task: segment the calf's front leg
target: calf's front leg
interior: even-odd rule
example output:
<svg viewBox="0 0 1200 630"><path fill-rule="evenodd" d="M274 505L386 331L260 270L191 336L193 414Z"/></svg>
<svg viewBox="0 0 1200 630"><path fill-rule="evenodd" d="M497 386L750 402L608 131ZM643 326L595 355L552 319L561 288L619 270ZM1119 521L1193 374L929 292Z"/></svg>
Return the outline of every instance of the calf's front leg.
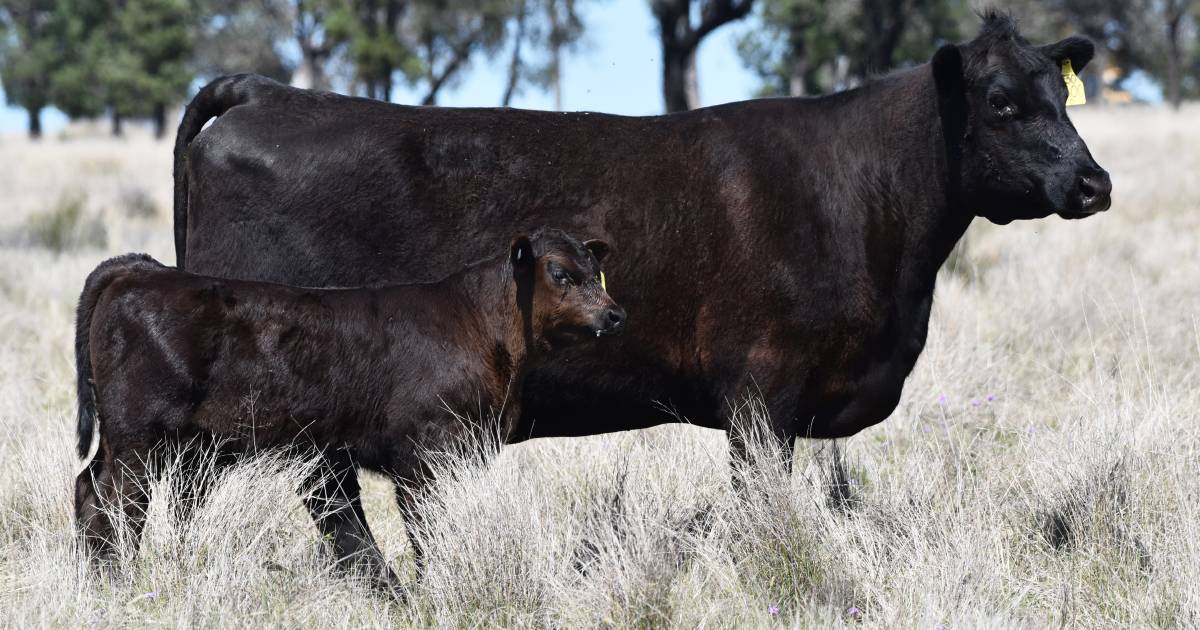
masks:
<svg viewBox="0 0 1200 630"><path fill-rule="evenodd" d="M330 544L338 566L370 579L375 586L394 593L401 592L400 581L388 564L370 530L361 503L361 490L352 460L345 451L325 452L321 464L313 474L313 492L305 497L305 503L322 534Z"/></svg>

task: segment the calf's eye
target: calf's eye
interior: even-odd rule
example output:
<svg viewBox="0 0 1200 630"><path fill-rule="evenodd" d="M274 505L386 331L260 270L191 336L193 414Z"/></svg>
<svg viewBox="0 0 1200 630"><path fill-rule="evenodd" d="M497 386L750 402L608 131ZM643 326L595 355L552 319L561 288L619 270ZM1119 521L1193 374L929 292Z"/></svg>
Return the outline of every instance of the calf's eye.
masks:
<svg viewBox="0 0 1200 630"><path fill-rule="evenodd" d="M1015 116L1017 112L1016 107L1009 101L1007 97L1002 94L994 94L988 97L989 104L998 117L1007 119Z"/></svg>
<svg viewBox="0 0 1200 630"><path fill-rule="evenodd" d="M569 275L564 271L560 269L555 269L552 273L552 277L556 283L562 285L566 286L571 283L571 279Z"/></svg>

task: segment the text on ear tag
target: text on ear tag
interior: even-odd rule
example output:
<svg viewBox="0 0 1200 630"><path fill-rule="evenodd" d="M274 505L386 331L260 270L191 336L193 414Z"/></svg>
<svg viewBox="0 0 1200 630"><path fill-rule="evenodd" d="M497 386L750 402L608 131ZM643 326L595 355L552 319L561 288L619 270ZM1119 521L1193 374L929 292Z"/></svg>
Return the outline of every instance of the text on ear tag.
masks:
<svg viewBox="0 0 1200 630"><path fill-rule="evenodd" d="M603 271L601 271L600 274L600 279L601 285L603 290L607 291L606 284L606 280Z"/></svg>
<svg viewBox="0 0 1200 630"><path fill-rule="evenodd" d="M1064 59L1062 63L1062 73L1063 79L1068 91L1066 106L1071 106L1082 105L1086 103L1086 98L1084 85L1073 69L1070 59Z"/></svg>

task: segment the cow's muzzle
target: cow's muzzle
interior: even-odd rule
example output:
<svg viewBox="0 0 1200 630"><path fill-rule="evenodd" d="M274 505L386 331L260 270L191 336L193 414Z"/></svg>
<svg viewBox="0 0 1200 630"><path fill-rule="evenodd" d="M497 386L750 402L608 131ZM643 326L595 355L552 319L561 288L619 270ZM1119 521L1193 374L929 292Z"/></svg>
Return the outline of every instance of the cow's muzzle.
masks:
<svg viewBox="0 0 1200 630"><path fill-rule="evenodd" d="M1062 213L1065 218L1081 218L1108 210L1111 206L1111 198L1112 184L1108 173L1101 169L1090 169L1078 175L1074 189L1069 199L1068 212Z"/></svg>

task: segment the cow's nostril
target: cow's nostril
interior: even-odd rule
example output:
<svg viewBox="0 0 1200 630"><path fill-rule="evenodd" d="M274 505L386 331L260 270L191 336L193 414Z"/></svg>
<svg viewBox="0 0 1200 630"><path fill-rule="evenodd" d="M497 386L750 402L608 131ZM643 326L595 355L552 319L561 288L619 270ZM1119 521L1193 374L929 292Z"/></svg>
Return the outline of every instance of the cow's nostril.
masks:
<svg viewBox="0 0 1200 630"><path fill-rule="evenodd" d="M1095 174L1081 176L1079 180L1079 190L1084 200L1084 205L1089 206L1109 196L1111 192L1111 181L1105 173Z"/></svg>
<svg viewBox="0 0 1200 630"><path fill-rule="evenodd" d="M1097 191L1091 178L1085 176L1080 179L1079 186L1080 191L1085 198L1092 198L1096 196Z"/></svg>
<svg viewBox="0 0 1200 630"><path fill-rule="evenodd" d="M618 309L610 309L607 315L609 324L615 326L620 325L624 320L625 316L623 312Z"/></svg>

